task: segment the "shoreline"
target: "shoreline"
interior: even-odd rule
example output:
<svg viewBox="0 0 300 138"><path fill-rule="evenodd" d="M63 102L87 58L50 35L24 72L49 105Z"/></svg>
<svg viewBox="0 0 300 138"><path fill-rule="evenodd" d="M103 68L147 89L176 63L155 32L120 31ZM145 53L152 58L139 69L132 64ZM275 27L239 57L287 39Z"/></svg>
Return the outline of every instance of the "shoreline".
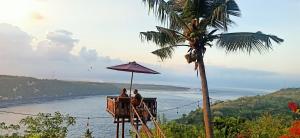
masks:
<svg viewBox="0 0 300 138"><path fill-rule="evenodd" d="M34 104L39 104L48 102L64 100L79 99L92 96L104 96L113 95L117 95L120 93L118 92L113 93L95 94L78 95L68 96L49 97L40 97L30 98L22 99L4 100L0 100L0 109L12 107L21 105ZM145 89L142 91L162 91L160 90L155 90ZM167 91L179 91L177 90L164 90Z"/></svg>
<svg viewBox="0 0 300 138"><path fill-rule="evenodd" d="M40 104L49 102L65 100L77 99L81 99L86 97L95 96L107 96L104 94L92 94L90 95L86 95L70 96L53 97L41 97L25 99L19 100L21 99L19 99L0 101L0 109L2 109L17 106L31 104ZM110 94L113 95L115 94Z"/></svg>

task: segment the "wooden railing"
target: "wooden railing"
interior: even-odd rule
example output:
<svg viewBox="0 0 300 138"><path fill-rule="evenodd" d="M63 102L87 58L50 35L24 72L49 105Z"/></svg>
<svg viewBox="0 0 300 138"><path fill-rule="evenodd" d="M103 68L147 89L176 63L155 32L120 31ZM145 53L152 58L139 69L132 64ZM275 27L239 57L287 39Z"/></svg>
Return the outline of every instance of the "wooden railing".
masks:
<svg viewBox="0 0 300 138"><path fill-rule="evenodd" d="M137 138L141 138L141 136L139 132L138 131L137 127L135 126L133 116L131 120L130 118L130 122L133 130L136 135Z"/></svg>
<svg viewBox="0 0 300 138"><path fill-rule="evenodd" d="M115 116L116 110L116 103L114 99L109 97L107 97L107 103L106 110L114 116Z"/></svg>
<svg viewBox="0 0 300 138"><path fill-rule="evenodd" d="M151 113L147 105L143 102L144 103L142 103L147 112L149 113L151 121L152 121L155 127L156 133L156 137L161 138L166 138L166 137L162 130L161 129L159 124L156 119Z"/></svg>
<svg viewBox="0 0 300 138"><path fill-rule="evenodd" d="M128 97L107 96L107 105L106 109L114 118L114 123L117 123L117 136L118 138L119 123L122 123L122 137L124 137L124 122L130 122L131 126L132 126L132 130L136 135L137 138L141 138L141 133L139 132L143 132L142 134L149 138L165 138L164 134L160 128L159 124L156 120L157 112L157 105L156 98L143 98L139 106L137 107L133 106L130 102L130 98ZM147 121L152 121L155 127L156 133L154 135L147 125ZM141 125L141 127L140 131L139 130L139 125ZM120 122L119 119L123 119Z"/></svg>
<svg viewBox="0 0 300 138"><path fill-rule="evenodd" d="M107 97L107 104L106 108L107 112L109 112L115 119L119 117L120 118L130 119L130 108L129 110L130 104L130 98L128 97L109 96L108 96ZM143 99L145 103L149 108L150 111L152 115L156 117L157 107L156 98L143 98ZM149 120L147 121L150 121L150 117Z"/></svg>
<svg viewBox="0 0 300 138"><path fill-rule="evenodd" d="M147 122L147 119L144 118L142 119L139 113L135 107L131 104L131 108L133 112L133 116L136 116L139 122L141 122L142 127L141 131L142 129L149 138L153 138L153 135L151 131L145 123ZM138 122L137 124L132 127L138 127ZM132 121L133 123L133 118L131 119Z"/></svg>

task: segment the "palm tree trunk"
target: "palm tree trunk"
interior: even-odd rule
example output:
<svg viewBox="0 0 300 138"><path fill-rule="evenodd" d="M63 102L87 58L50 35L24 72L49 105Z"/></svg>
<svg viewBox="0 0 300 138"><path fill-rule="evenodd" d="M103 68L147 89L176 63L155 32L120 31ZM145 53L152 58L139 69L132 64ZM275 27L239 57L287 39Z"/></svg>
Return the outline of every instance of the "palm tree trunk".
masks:
<svg viewBox="0 0 300 138"><path fill-rule="evenodd" d="M199 62L198 69L200 74L201 82L201 88L203 99L203 110L204 122L205 126L206 138L213 138L213 132L211 120L212 118L210 106L210 102L208 88L206 75L205 71L205 67L203 59L203 57L201 57L200 60L197 61Z"/></svg>

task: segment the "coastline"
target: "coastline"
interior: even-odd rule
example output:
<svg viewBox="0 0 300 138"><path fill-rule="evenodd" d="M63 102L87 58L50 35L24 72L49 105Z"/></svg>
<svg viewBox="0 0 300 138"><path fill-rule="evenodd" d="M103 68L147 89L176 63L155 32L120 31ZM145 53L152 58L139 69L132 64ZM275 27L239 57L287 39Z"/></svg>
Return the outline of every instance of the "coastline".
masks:
<svg viewBox="0 0 300 138"><path fill-rule="evenodd" d="M120 93L118 92L110 92L106 93L96 93L94 94L78 95L60 96L56 97L51 96L47 97L38 97L30 98L18 99L0 100L0 109L5 108L7 108L21 105L32 104L36 104L50 102L58 100L64 100L79 99L92 96L104 96L113 95L117 95ZM143 89L143 91L162 91L158 89L151 90L153 89ZM179 90L173 89L171 90L161 89L164 91L181 91ZM188 90L187 88L186 90Z"/></svg>
<svg viewBox="0 0 300 138"><path fill-rule="evenodd" d="M70 96L51 97L38 97L34 98L22 99L4 100L0 101L0 109L12 107L21 105L32 104L37 104L49 102L56 101L64 100L79 99L92 96L102 96L107 94L89 94L91 95L86 95ZM116 93L114 94L110 94L113 95L118 94Z"/></svg>

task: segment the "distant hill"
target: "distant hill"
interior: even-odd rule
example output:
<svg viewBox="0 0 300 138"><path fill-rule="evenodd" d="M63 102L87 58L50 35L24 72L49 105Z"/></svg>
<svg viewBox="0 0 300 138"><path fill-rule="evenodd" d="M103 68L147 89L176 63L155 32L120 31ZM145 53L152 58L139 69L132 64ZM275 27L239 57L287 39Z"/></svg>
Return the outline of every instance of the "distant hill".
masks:
<svg viewBox="0 0 300 138"><path fill-rule="evenodd" d="M12 101L18 102L25 103L32 99L40 99L42 98L47 100L52 99L80 96L99 95L106 95L119 94L119 92L123 87L129 88L129 84L115 83L105 83L93 82L71 81L56 80L42 79L38 79L30 77L12 76L4 75L0 75L0 108L5 102ZM146 89L153 90L170 90L174 91L183 90L187 90L188 88L172 86L158 85L137 84L133 87L144 90Z"/></svg>
<svg viewBox="0 0 300 138"><path fill-rule="evenodd" d="M272 93L260 96L246 97L242 97L235 100L233 100L217 103L213 106L214 114L216 115L229 116L237 116L249 118L259 116L263 113L280 114L287 114L291 115L289 110L287 106L288 102L293 101L299 103L300 103L300 88L288 88L286 89L282 89Z"/></svg>
<svg viewBox="0 0 300 138"><path fill-rule="evenodd" d="M289 110L287 104L291 101L298 103L300 103L300 88L288 88L286 89L282 89L272 93L260 96L242 97L235 100L221 101L216 102L212 106L212 111L214 116L235 117L251 119L255 119L265 113L268 113L274 115L282 115L288 118L292 118L294 114ZM202 110L194 110L196 111L191 111L188 115L184 115L183 117L176 120L178 122L186 124L202 124Z"/></svg>

